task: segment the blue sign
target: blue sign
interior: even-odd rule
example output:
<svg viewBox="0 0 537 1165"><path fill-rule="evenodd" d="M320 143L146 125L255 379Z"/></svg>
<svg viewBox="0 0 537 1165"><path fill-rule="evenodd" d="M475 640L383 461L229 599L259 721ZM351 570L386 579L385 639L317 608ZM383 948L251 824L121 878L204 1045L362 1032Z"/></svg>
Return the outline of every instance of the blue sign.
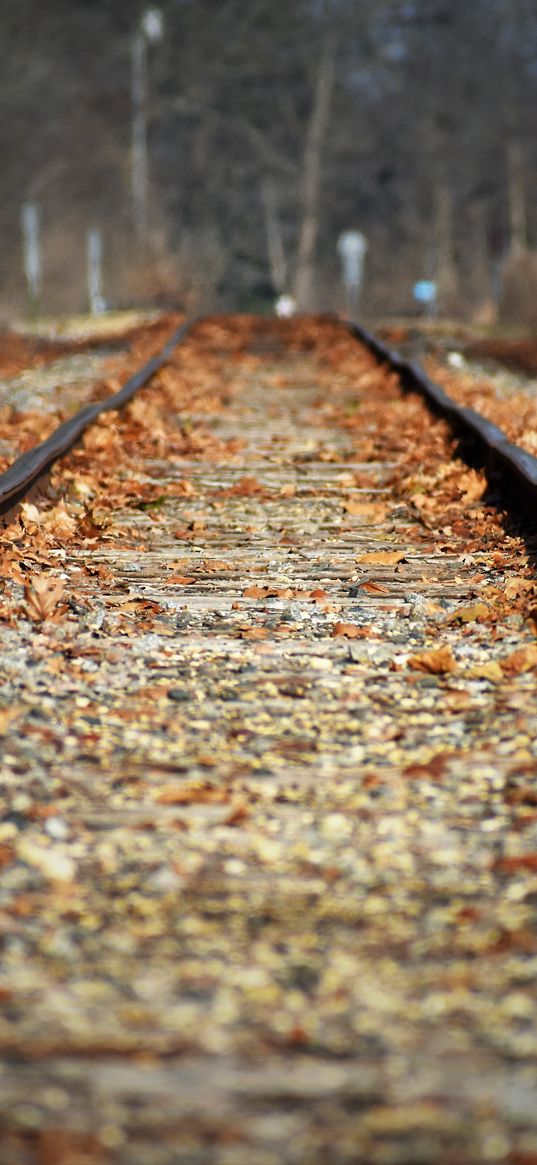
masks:
<svg viewBox="0 0 537 1165"><path fill-rule="evenodd" d="M414 298L419 302L423 304L431 304L436 300L437 294L437 285L434 281L428 280L419 280L414 284L413 291Z"/></svg>

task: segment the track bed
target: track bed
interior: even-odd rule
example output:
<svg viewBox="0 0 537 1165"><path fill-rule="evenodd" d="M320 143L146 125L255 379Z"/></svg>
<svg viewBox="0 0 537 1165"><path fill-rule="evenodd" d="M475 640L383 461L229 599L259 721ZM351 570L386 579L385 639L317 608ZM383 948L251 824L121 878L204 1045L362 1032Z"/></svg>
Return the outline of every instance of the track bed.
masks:
<svg viewBox="0 0 537 1165"><path fill-rule="evenodd" d="M53 471L51 483L8 519L2 534L5 586L1 609L2 739L0 1054L1 1161L7 1165L468 1165L488 1162L527 1165L537 1160L537 796L535 590L530 544L507 532L501 511L488 505L483 475L459 461L446 427L334 321L309 319L280 324L235 317L200 322L169 363L122 413L108 413Z"/></svg>

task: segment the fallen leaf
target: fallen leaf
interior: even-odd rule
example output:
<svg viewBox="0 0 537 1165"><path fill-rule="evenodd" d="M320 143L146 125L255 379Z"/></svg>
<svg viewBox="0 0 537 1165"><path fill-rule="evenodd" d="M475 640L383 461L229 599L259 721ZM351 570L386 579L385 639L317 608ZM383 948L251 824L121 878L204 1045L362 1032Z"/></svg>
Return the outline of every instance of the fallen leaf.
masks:
<svg viewBox="0 0 537 1165"><path fill-rule="evenodd" d="M172 575L167 578L166 582L184 586L192 584L196 582L195 578L189 576L185 576L178 574Z"/></svg>
<svg viewBox="0 0 537 1165"><path fill-rule="evenodd" d="M214 573L234 570L234 563L229 563L221 560L207 559L203 559L200 565L200 569L208 573Z"/></svg>
<svg viewBox="0 0 537 1165"><path fill-rule="evenodd" d="M456 483L458 488L461 492L461 501L468 504L476 501L482 498L484 492L485 486L483 475L475 470L471 469L461 475Z"/></svg>
<svg viewBox="0 0 537 1165"><path fill-rule="evenodd" d="M535 580L523 578L511 578L506 581L504 593L506 598L510 600L521 597L529 593L533 593L535 589Z"/></svg>
<svg viewBox="0 0 537 1165"><path fill-rule="evenodd" d="M493 683L498 683L502 681L503 677L503 673L499 663L496 661L491 661L481 664L475 665L464 674L469 678L476 679L482 679L487 680Z"/></svg>
<svg viewBox="0 0 537 1165"><path fill-rule="evenodd" d="M450 758L450 754L440 753L433 757L430 761L422 764L413 764L406 767L403 771L405 776L412 778L418 778L439 779L444 773L447 762Z"/></svg>
<svg viewBox="0 0 537 1165"><path fill-rule="evenodd" d="M477 602L468 606L458 608L449 616L448 623L454 623L458 622L463 623L467 623L475 621L479 619L485 618L490 614L490 610L488 606L481 602Z"/></svg>
<svg viewBox="0 0 537 1165"><path fill-rule="evenodd" d="M374 502L367 502L356 500L351 498L344 501L344 508L345 512L352 516L371 517L377 518L380 522L385 516L386 512L385 507Z"/></svg>
<svg viewBox="0 0 537 1165"><path fill-rule="evenodd" d="M20 509L20 518L23 528L29 533L34 532L36 527L40 525L43 518L43 514L34 504L22 502Z"/></svg>
<svg viewBox="0 0 537 1165"><path fill-rule="evenodd" d="M405 560L405 553L401 551L377 551L369 552L356 556L356 561L360 563L383 565L395 565Z"/></svg>
<svg viewBox="0 0 537 1165"><path fill-rule="evenodd" d="M332 637L343 637L351 639L363 637L363 629L355 625L355 624L338 621L332 626Z"/></svg>
<svg viewBox="0 0 537 1165"><path fill-rule="evenodd" d="M504 674L510 676L516 676L532 670L537 667L537 645L530 644L515 651L499 662Z"/></svg>
<svg viewBox="0 0 537 1165"><path fill-rule="evenodd" d="M408 658L408 665L411 669L431 674L444 674L454 672L457 668L457 663L453 655L450 645L445 646L420 653Z"/></svg>
<svg viewBox="0 0 537 1165"><path fill-rule="evenodd" d="M250 816L248 807L245 802L241 801L231 807L229 814L224 818L221 824L227 826L234 826L240 824Z"/></svg>
<svg viewBox="0 0 537 1165"><path fill-rule="evenodd" d="M243 597L256 599L264 597L267 595L267 588L262 587L254 585L245 588L243 592Z"/></svg>
<svg viewBox="0 0 537 1165"><path fill-rule="evenodd" d="M61 580L42 575L30 577L24 588L24 596L26 608L26 613L31 620L39 622L64 612L65 606L59 611L59 605L64 593L64 584Z"/></svg>
<svg viewBox="0 0 537 1165"><path fill-rule="evenodd" d="M515 873L521 870L537 871L537 853L534 852L515 856L498 858L493 864L493 869L503 873Z"/></svg>
<svg viewBox="0 0 537 1165"><path fill-rule="evenodd" d="M249 476L245 476L226 492L230 496L248 497L257 495L261 493L265 493L265 488L253 477Z"/></svg>
<svg viewBox="0 0 537 1165"><path fill-rule="evenodd" d="M229 795L226 790L220 789L206 784L190 785L178 783L162 786L154 798L158 804L171 805L186 805L196 803L222 803L229 799Z"/></svg>
<svg viewBox="0 0 537 1165"><path fill-rule="evenodd" d="M389 588L388 588L378 583L371 581L366 581L357 584L361 589L367 593L376 594L390 594Z"/></svg>

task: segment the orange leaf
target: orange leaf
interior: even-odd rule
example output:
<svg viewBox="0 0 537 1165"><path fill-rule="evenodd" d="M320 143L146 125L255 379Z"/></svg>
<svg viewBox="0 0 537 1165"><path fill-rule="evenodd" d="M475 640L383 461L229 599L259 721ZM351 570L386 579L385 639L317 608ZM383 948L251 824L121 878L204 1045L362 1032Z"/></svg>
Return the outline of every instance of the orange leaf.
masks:
<svg viewBox="0 0 537 1165"><path fill-rule="evenodd" d="M266 597L267 593L267 588L262 587L254 585L246 588L243 592L243 597L251 598L256 599Z"/></svg>
<svg viewBox="0 0 537 1165"><path fill-rule="evenodd" d="M332 637L343 637L351 639L363 637L363 629L351 623L347 623L339 621L332 626Z"/></svg>
<svg viewBox="0 0 537 1165"><path fill-rule="evenodd" d="M517 855L510 857L503 857L496 860L492 867L502 873L515 873L521 870L537 871L537 853L534 852L521 855Z"/></svg>
<svg viewBox="0 0 537 1165"><path fill-rule="evenodd" d="M168 577L167 582L176 584L181 585L189 585L195 583L195 578L178 574L176 575L172 575Z"/></svg>
<svg viewBox="0 0 537 1165"><path fill-rule="evenodd" d="M405 560L405 553L401 551L375 551L365 553L356 557L356 561L362 563L384 565L395 565Z"/></svg>
<svg viewBox="0 0 537 1165"><path fill-rule="evenodd" d="M530 644L515 651L500 662L501 669L507 676L516 676L532 670L537 666L537 645Z"/></svg>
<svg viewBox="0 0 537 1165"><path fill-rule="evenodd" d="M157 803L167 805L182 805L194 803L220 803L227 800L229 795L225 790L206 785L198 785L194 786L177 783L163 786L158 792L155 798Z"/></svg>
<svg viewBox="0 0 537 1165"><path fill-rule="evenodd" d="M411 669L431 674L442 674L454 672L457 668L457 663L453 656L451 647L446 645L442 647L428 651L412 656L408 659L408 665Z"/></svg>
<svg viewBox="0 0 537 1165"><path fill-rule="evenodd" d="M55 614L63 613L66 607L58 608L64 593L64 581L45 576L39 575L31 577L24 589L24 594L27 615L34 621L38 622L46 620Z"/></svg>
<svg viewBox="0 0 537 1165"><path fill-rule="evenodd" d="M386 511L383 506L373 502L366 502L350 498L344 502L344 508L345 512L352 516L375 517L382 521Z"/></svg>
<svg viewBox="0 0 537 1165"><path fill-rule="evenodd" d="M377 583L370 581L366 581L358 584L362 590L373 594L377 593L382 594L390 594L389 588Z"/></svg>
<svg viewBox="0 0 537 1165"><path fill-rule="evenodd" d="M248 476L244 476L228 491L230 495L237 496L253 496L265 492L264 488L254 477Z"/></svg>

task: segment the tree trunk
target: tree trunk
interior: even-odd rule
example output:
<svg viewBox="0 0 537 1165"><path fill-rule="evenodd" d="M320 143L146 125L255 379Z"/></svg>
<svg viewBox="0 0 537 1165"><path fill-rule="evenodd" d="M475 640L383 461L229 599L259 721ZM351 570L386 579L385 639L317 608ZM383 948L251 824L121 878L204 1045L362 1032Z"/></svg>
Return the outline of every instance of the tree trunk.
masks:
<svg viewBox="0 0 537 1165"><path fill-rule="evenodd" d="M435 255L436 280L438 291L438 304L441 312L450 314L457 308L458 280L453 248L453 208L451 194L442 162L438 162L436 168L434 195Z"/></svg>
<svg viewBox="0 0 537 1165"><path fill-rule="evenodd" d="M306 310L312 306L314 278L314 261L320 226L320 202L322 171L322 155L329 123L335 75L336 40L333 33L329 33L325 39L319 64L311 113L307 129L304 153L300 203L301 217L296 258L293 294L300 310Z"/></svg>
<svg viewBox="0 0 537 1165"><path fill-rule="evenodd" d="M507 150L509 211L510 237L509 251L511 255L519 254L528 248L528 230L526 197L524 177L524 157L520 140L515 137L510 140Z"/></svg>
<svg viewBox="0 0 537 1165"><path fill-rule="evenodd" d="M276 194L273 181L269 176L262 181L262 196L265 212L265 216L267 243L267 249L271 279L275 291L280 294L286 291L288 267L281 227L277 211Z"/></svg>

